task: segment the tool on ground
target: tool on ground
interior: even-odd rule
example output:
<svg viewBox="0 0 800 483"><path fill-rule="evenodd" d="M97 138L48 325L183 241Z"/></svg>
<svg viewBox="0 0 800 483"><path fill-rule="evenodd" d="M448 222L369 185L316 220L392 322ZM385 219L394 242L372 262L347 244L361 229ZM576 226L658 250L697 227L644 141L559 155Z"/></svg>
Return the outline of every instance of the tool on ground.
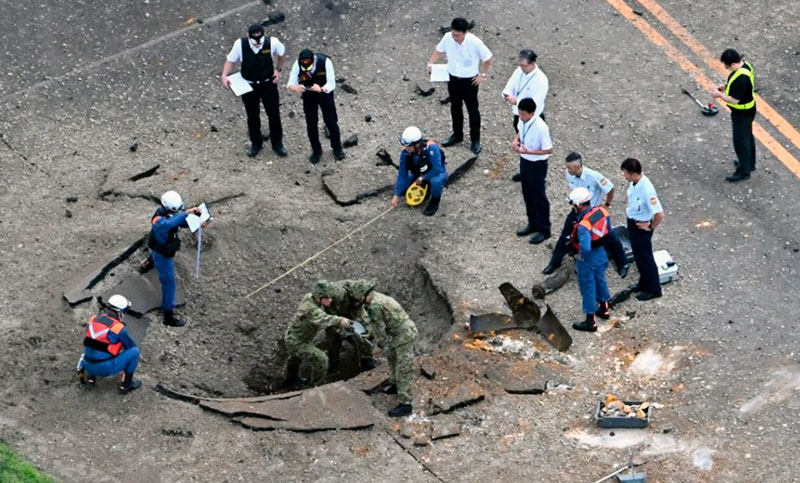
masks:
<svg viewBox="0 0 800 483"><path fill-rule="evenodd" d="M686 94L688 96L693 100L700 106L702 114L708 116L713 116L719 113L719 109L711 103L705 105L693 96L690 92L685 89L682 89L682 93Z"/></svg>
<svg viewBox="0 0 800 483"><path fill-rule="evenodd" d="M634 462L633 452L629 450L629 460L627 464L621 467L610 474L605 476L602 478L595 481L594 483L601 483L620 474L626 470L630 470L630 476L636 477L636 479L628 478L623 479L619 477L620 481L625 481L633 483L645 483L647 473L633 473L632 469L643 465L647 463L644 461L638 463Z"/></svg>
<svg viewBox="0 0 800 483"><path fill-rule="evenodd" d="M202 227L198 228L197 241L196 259L195 268L195 278L199 280L200 274L200 265L202 245Z"/></svg>
<svg viewBox="0 0 800 483"><path fill-rule="evenodd" d="M427 196L429 184L424 182L422 183L418 182L414 182L407 190L405 195L407 204L410 206L417 206L423 203Z"/></svg>

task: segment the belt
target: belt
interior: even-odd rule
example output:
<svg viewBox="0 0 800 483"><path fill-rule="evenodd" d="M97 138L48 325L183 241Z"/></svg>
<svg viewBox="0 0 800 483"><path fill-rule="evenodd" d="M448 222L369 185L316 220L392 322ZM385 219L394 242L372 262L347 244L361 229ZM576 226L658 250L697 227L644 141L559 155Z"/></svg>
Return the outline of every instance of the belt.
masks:
<svg viewBox="0 0 800 483"><path fill-rule="evenodd" d="M271 81L271 79L265 79L267 80L257 81L248 81L250 80L246 81L251 84L257 84L255 85L270 83Z"/></svg>

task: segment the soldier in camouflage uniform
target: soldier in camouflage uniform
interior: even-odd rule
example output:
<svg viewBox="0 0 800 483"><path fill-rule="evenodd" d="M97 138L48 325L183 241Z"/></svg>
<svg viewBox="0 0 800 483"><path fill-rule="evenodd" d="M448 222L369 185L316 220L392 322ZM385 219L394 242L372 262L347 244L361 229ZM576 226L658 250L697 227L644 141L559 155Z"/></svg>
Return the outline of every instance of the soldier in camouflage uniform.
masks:
<svg viewBox="0 0 800 483"><path fill-rule="evenodd" d="M337 282L318 281L312 292L304 296L292 321L286 329L284 340L288 355L286 384L292 384L298 382L298 372L300 364L305 361L311 372L309 383L319 385L324 382L326 372L337 363L341 344L341 331L352 329L352 320L368 321L368 316L361 302L356 300L351 293L353 284L360 283L365 286L375 286L372 282L358 280L354 281L346 280ZM329 355L315 346L313 340L320 330L324 330L328 343ZM364 344L362 366L374 364L368 346Z"/></svg>
<svg viewBox="0 0 800 483"><path fill-rule="evenodd" d="M382 348L388 346L387 360L389 364L390 372L389 385L382 390L386 393L399 395L399 405L388 411L388 415L394 417L406 416L412 413L413 387L417 372L415 361L416 344L418 333L416 326L398 302L391 297L375 291L371 288L356 286L353 294L358 298L363 298L371 323L371 329Z"/></svg>

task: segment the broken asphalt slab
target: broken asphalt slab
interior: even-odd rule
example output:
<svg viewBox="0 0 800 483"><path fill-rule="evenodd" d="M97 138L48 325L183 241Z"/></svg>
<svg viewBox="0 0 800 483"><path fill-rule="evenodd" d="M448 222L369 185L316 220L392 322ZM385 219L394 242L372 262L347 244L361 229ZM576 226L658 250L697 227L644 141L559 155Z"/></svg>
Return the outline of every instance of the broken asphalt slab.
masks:
<svg viewBox="0 0 800 483"><path fill-rule="evenodd" d="M124 316L123 321L131 337L137 345L141 347L143 341L146 336L147 329L150 323L150 319L144 316L140 317L129 313Z"/></svg>
<svg viewBox="0 0 800 483"><path fill-rule="evenodd" d="M546 391L548 381L557 381L561 379L557 376L555 372L545 366L527 361L519 361L512 364L501 366L492 366L487 368L483 374L486 378L500 385L507 393L516 394L541 394Z"/></svg>
<svg viewBox="0 0 800 483"><path fill-rule="evenodd" d="M476 382L468 381L450 389L444 397L436 399L433 403L434 407L434 414L441 412L447 413L459 408L464 407L482 401L485 397L485 392Z"/></svg>
<svg viewBox="0 0 800 483"><path fill-rule="evenodd" d="M107 301L113 294L120 294L126 297L131 303L131 312L139 314L145 314L161 306L162 295L160 281L156 270L151 270L142 275L137 273L131 275L126 278L119 284L103 293L100 298ZM176 306L181 306L185 304L185 295L180 278L178 278L175 296L175 302Z"/></svg>

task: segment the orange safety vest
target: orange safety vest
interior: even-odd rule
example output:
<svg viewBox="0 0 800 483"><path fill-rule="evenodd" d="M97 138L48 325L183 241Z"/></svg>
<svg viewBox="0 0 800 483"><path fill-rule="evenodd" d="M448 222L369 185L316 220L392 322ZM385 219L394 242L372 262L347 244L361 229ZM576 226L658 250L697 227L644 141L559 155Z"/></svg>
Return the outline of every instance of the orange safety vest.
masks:
<svg viewBox="0 0 800 483"><path fill-rule="evenodd" d="M108 333L111 332L118 335L125 327L123 323L108 314L99 314L92 317L89 322L84 341L84 346L107 352L113 356L117 356L122 346L122 342L111 343L108 338Z"/></svg>
<svg viewBox="0 0 800 483"><path fill-rule="evenodd" d="M580 251L580 244L578 238L578 232L579 226L583 226L589 230L591 235L592 247L595 248L597 242L609 234L609 229L608 222L609 212L604 206L599 206L589 210L578 223L574 225L571 237L572 248L576 254Z"/></svg>

